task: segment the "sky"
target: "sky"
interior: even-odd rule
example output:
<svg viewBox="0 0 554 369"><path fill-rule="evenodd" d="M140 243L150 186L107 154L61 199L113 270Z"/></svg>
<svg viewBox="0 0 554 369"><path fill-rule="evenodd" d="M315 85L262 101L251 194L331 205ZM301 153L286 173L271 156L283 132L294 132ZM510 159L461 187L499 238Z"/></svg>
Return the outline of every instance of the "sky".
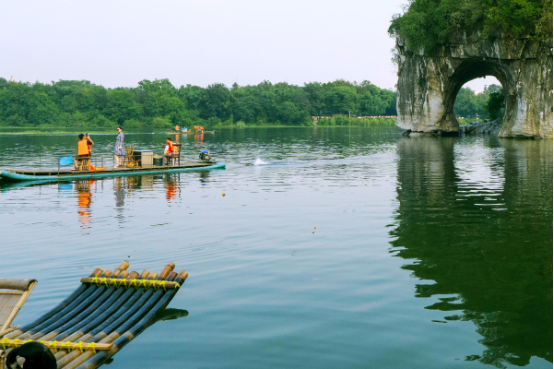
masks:
<svg viewBox="0 0 554 369"><path fill-rule="evenodd" d="M340 79L359 82L366 80L382 88L395 89L397 68L391 61L394 42L387 32L393 14L400 13L407 0L368 1L356 0L329 1L325 0L179 0L111 0L81 1L71 0L24 0L0 2L0 28L2 52L0 56L0 77L8 79L12 76L18 81L47 83L60 80L87 80L106 87L134 87L141 81L167 78L177 87L188 84L205 87L214 83L252 85L267 80L273 83L284 82L299 85L310 82L328 82ZM494 77L472 81L468 84L476 91L482 91L484 85L495 83Z"/></svg>

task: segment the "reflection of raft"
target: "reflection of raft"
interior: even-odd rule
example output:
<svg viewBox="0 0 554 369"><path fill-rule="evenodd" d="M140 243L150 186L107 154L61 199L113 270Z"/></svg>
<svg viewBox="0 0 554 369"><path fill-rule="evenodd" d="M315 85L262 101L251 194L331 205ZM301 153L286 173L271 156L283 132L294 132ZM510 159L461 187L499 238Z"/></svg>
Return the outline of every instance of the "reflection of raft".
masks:
<svg viewBox="0 0 554 369"><path fill-rule="evenodd" d="M218 163L198 161L191 161L189 162L183 162L183 165L177 166L155 166L148 168L138 167L140 168L108 168L102 171L78 171L66 169L59 170L0 170L0 177L11 180L22 181L57 181L100 178L111 177L144 175L149 174L176 173L192 171L219 169L225 169L225 163Z"/></svg>
<svg viewBox="0 0 554 369"><path fill-rule="evenodd" d="M165 134L203 134L201 133L208 134L213 134L216 132L214 131L202 131L189 130L185 131L166 131Z"/></svg>
<svg viewBox="0 0 554 369"><path fill-rule="evenodd" d="M174 263L167 264L160 274L143 271L140 275L136 272L126 272L129 262L125 261L112 272L98 268L88 277L82 278L80 287L51 311L34 322L1 337L0 345L7 349L19 346L30 340L43 342L55 354L58 369L92 369L101 365L155 321L164 318L157 315L168 305L188 276L187 271L182 271L178 274L173 271ZM169 314L174 317L186 316L186 314Z"/></svg>

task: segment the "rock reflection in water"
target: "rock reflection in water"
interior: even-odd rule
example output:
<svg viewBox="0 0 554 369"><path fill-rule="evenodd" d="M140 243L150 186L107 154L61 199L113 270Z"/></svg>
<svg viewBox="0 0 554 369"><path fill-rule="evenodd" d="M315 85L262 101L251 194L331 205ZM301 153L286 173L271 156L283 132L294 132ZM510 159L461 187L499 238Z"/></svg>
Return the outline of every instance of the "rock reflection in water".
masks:
<svg viewBox="0 0 554 369"><path fill-rule="evenodd" d="M467 352L466 361L476 360L502 368L507 363L526 366L534 355L552 362L552 243L552 228L543 226L552 223L552 143L548 141L501 140L500 147L485 147L483 152L463 152L473 150L475 146L464 146L458 138L399 139L397 150L399 156L397 194L399 206L396 216L397 226L390 234L396 239L390 243L396 256L417 261L403 266L416 278L434 283L416 284L415 297L429 298L433 296L439 301L425 308L445 312L444 321L458 320L471 321L477 326L477 332L483 337L479 342L486 347L483 353ZM485 162L489 170L483 173L472 172L471 160Z"/></svg>

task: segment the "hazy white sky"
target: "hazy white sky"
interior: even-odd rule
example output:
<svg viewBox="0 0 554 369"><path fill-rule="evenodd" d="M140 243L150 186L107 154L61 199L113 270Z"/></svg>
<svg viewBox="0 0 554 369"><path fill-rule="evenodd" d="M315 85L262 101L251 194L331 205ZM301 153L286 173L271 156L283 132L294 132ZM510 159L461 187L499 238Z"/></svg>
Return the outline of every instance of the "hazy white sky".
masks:
<svg viewBox="0 0 554 369"><path fill-rule="evenodd" d="M180 0L94 0L24 0L0 2L2 53L0 57L0 77L8 79L13 75L17 81L46 83L62 79L85 80L108 87L135 87L140 80L168 78L175 86L190 84L204 86L214 83L224 83L229 86L236 82L240 85L256 84L268 79L271 83L286 82L299 85L312 81L327 82L339 79L354 81L368 80L380 87L393 89L396 82L396 67L391 61L391 50L395 45L387 31L392 15L400 12L407 0L368 1L358 0L329 1L325 0ZM471 84L474 89L481 90L484 84L495 83L481 79Z"/></svg>

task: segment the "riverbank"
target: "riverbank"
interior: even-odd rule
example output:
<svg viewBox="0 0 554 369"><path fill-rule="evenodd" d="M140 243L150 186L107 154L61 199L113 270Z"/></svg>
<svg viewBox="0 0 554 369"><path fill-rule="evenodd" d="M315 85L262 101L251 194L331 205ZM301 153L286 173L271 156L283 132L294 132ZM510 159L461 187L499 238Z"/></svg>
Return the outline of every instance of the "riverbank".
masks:
<svg viewBox="0 0 554 369"><path fill-rule="evenodd" d="M475 134L492 134L498 136L500 130L503 123L503 118L499 118L492 121L479 122L475 122L470 124L460 126L459 129L460 134L468 135Z"/></svg>
<svg viewBox="0 0 554 369"><path fill-rule="evenodd" d="M326 118L320 119L317 124L311 123L303 126L293 125L286 125L270 123L247 124L240 121L236 123L228 124L216 124L212 127L206 128L206 131L226 129L240 129L289 128L324 127L338 127L347 126L366 127L378 125L391 126L396 123L396 118L355 118L333 117L328 119ZM80 128L60 127L42 126L44 127L31 127L27 128L21 127L0 127L0 135L21 134L34 134L49 135L89 133L94 135L111 134L116 134L115 130L111 127L104 130L89 130ZM165 129L162 132L160 128L137 129L124 129L126 134L150 134L165 133Z"/></svg>

